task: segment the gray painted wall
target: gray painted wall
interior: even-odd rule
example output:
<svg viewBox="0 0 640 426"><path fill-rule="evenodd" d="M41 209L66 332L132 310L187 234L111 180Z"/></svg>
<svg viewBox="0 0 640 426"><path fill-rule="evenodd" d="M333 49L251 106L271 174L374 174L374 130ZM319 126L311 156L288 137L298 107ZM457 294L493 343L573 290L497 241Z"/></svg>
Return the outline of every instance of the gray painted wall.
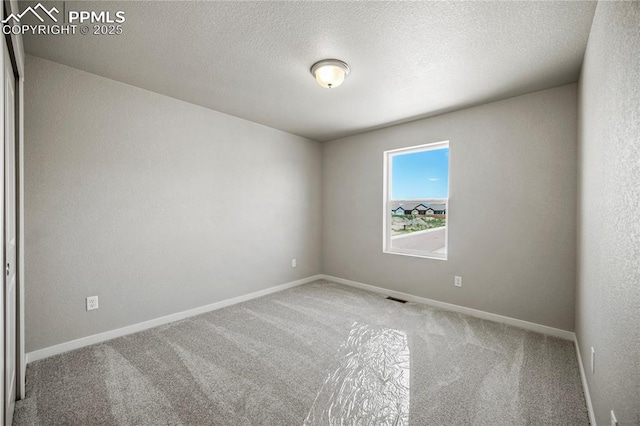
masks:
<svg viewBox="0 0 640 426"><path fill-rule="evenodd" d="M323 144L323 272L330 275L563 329L574 330L577 164L577 86L573 84L338 140ZM382 253L383 151L450 139L449 261L441 261ZM463 288L453 287L454 275L463 276Z"/></svg>
<svg viewBox="0 0 640 426"><path fill-rule="evenodd" d="M25 97L25 179L26 315L27 352L63 342L189 309L320 273L321 149L319 143L34 57L27 57ZM85 312L84 298L95 294L100 296L100 310ZM297 269L291 269L291 258L297 258Z"/></svg>
<svg viewBox="0 0 640 426"><path fill-rule="evenodd" d="M640 53L640 2L598 2L580 81L580 111L579 128L580 152L579 259L577 297L576 331L586 372L590 392L598 424L609 424L610 410L614 410L620 425L640 425ZM589 369L591 345L596 351L595 375Z"/></svg>

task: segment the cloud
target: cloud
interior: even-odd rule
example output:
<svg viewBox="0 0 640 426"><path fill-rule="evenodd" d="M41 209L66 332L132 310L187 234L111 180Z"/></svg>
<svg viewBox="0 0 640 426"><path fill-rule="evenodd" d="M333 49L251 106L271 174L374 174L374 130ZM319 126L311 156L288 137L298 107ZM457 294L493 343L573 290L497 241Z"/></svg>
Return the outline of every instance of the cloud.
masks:
<svg viewBox="0 0 640 426"><path fill-rule="evenodd" d="M441 179L437 178L430 178L429 181L438 181Z"/></svg>

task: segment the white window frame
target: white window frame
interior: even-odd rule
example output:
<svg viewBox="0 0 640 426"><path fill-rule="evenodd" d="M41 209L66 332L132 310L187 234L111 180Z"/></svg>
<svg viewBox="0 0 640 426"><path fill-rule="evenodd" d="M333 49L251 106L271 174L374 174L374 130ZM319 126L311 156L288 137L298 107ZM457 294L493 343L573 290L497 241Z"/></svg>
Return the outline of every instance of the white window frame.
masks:
<svg viewBox="0 0 640 426"><path fill-rule="evenodd" d="M449 198L415 199L390 199L391 195L392 181L392 160L395 155L400 155L447 148L450 148L449 140L403 148L385 151L383 153L383 183L383 253L432 259L443 260L447 260L449 248L448 240L449 220L449 201L451 193L450 182L450 168L447 176L448 180ZM400 202L408 202L417 203L426 201L433 203L443 203L446 207L445 244L445 253L441 254L416 250L393 248L391 246L391 208L392 204ZM450 164L450 151L449 149L449 166Z"/></svg>

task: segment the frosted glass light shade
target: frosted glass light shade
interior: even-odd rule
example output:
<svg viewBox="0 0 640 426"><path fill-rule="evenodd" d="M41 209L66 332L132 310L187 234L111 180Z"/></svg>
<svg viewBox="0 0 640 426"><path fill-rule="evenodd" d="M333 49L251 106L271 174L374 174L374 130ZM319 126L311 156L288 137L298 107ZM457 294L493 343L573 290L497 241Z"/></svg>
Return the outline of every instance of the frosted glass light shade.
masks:
<svg viewBox="0 0 640 426"><path fill-rule="evenodd" d="M334 59L326 59L328 60L323 60L316 63L311 67L311 72L320 86L327 88L335 88L341 85L348 74L350 70L347 64L342 61Z"/></svg>

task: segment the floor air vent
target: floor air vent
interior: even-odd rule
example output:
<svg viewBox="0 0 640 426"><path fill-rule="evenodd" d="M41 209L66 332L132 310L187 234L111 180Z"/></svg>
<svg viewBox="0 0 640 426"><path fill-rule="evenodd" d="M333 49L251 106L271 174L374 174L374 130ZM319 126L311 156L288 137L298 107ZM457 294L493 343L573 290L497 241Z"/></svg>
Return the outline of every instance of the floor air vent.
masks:
<svg viewBox="0 0 640 426"><path fill-rule="evenodd" d="M389 300L401 303L407 303L407 301L405 300L400 299L389 296L385 298L388 300Z"/></svg>

